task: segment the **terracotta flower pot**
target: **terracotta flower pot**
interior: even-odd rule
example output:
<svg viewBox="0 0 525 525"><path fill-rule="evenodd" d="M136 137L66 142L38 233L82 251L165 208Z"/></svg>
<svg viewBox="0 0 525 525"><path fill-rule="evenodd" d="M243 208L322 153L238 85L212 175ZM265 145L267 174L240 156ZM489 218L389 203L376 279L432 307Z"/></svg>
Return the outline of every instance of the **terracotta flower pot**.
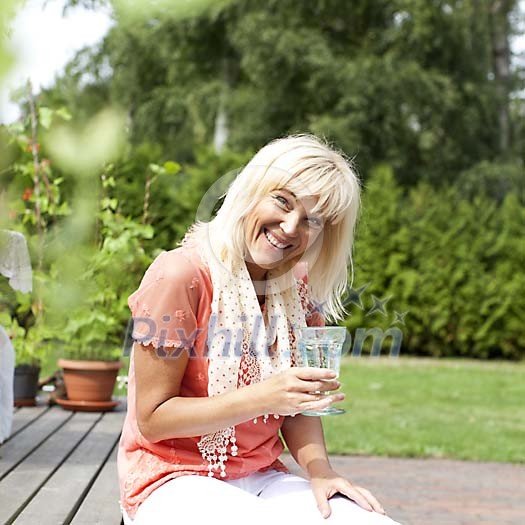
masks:
<svg viewBox="0 0 525 525"><path fill-rule="evenodd" d="M64 379L68 400L73 401L100 402L110 402L114 388L118 371L125 365L121 362L91 361L59 359L57 364L64 370Z"/></svg>

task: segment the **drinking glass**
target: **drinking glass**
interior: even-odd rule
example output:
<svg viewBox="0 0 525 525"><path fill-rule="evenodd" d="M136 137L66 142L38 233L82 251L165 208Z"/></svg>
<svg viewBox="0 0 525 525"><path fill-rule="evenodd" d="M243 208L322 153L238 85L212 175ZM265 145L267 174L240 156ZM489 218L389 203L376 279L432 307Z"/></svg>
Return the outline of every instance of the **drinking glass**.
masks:
<svg viewBox="0 0 525 525"><path fill-rule="evenodd" d="M346 327L306 327L297 329L298 335L298 342L297 340L299 366L305 366L331 369L339 376L340 365L343 345L346 337ZM330 406L319 410L302 412L302 414L311 416L334 415L344 414L346 410ZM318 394L329 395L331 392L314 392Z"/></svg>

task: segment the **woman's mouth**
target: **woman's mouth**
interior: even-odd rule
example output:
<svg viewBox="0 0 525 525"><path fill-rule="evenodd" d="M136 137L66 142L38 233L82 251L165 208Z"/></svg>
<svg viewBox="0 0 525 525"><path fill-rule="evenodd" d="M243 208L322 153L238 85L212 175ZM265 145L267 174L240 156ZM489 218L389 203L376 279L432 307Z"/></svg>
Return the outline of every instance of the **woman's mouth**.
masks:
<svg viewBox="0 0 525 525"><path fill-rule="evenodd" d="M285 244L280 241L265 228L263 230L266 238L269 244L273 247L282 250L292 246L291 244Z"/></svg>

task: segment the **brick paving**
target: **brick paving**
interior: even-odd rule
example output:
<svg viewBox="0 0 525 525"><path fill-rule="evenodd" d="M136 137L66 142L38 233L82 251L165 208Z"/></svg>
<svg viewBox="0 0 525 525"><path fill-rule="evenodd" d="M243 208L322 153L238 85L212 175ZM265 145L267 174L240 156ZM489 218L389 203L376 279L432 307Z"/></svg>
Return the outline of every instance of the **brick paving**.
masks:
<svg viewBox="0 0 525 525"><path fill-rule="evenodd" d="M405 525L525 525L525 465L433 459L402 459L377 457L331 456L333 468L358 484L369 489L383 505L389 516ZM284 462L294 473L300 473L290 456L284 456Z"/></svg>

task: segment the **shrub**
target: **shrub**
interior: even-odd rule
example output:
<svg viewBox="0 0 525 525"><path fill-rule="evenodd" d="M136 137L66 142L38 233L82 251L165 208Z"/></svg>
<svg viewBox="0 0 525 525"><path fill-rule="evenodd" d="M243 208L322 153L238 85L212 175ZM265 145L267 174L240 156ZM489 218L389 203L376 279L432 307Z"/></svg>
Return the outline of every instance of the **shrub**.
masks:
<svg viewBox="0 0 525 525"><path fill-rule="evenodd" d="M403 352L417 355L520 359L525 357L525 335L520 319L525 319L525 277L522 273L525 249L522 237L525 220L525 207L514 192L507 192L501 203L482 194L474 194L467 200L455 186L436 190L426 183L421 183L404 195L397 186L391 170L385 165L375 169L365 190L363 212L356 236L355 259L356 276L354 288L370 282L366 292L367 303L361 309L353 305L347 323L350 328L377 326L384 330L395 324L403 330ZM368 315L371 294L381 297L391 297L386 306L388 315ZM408 311L405 327L395 322L394 307L397 312Z"/></svg>

